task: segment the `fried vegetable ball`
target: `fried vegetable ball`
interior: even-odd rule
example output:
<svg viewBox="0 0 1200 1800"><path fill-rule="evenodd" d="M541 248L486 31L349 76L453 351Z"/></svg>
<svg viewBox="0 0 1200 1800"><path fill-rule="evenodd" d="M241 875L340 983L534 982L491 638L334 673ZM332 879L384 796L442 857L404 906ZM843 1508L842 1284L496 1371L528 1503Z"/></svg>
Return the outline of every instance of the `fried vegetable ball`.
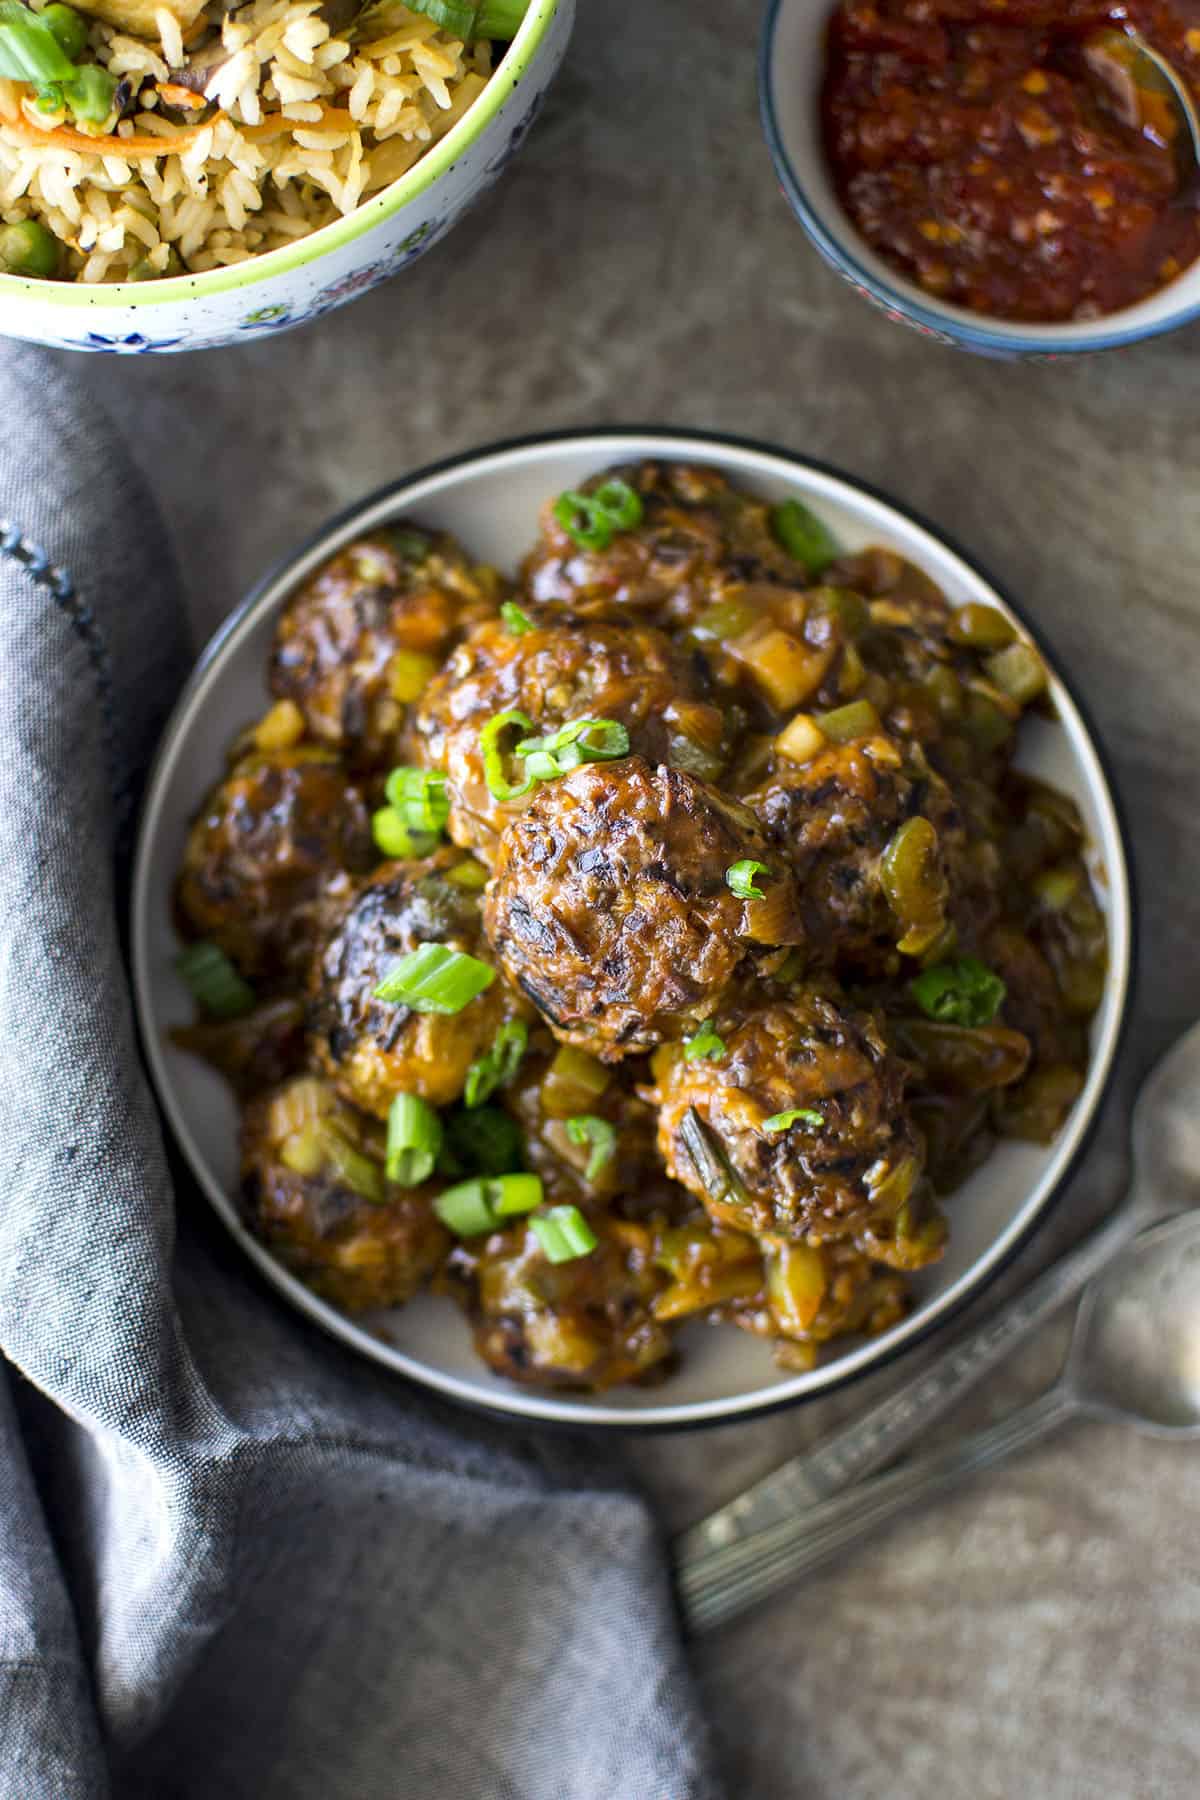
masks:
<svg viewBox="0 0 1200 1800"><path fill-rule="evenodd" d="M331 756L310 746L245 757L213 792L191 828L177 890L177 905L190 934L214 941L249 979L298 975L308 964L326 907L347 884L348 875L365 871L374 859L369 822L362 798Z"/></svg>
<svg viewBox="0 0 1200 1800"><path fill-rule="evenodd" d="M640 497L643 518L634 528L617 531L605 549L581 549L556 515L556 499L548 502L541 516L541 541L523 565L522 578L529 597L539 607L586 617L628 621L635 617L679 624L690 621L718 600L728 582L775 581L803 587L807 574L784 551L770 530L768 505L735 490L723 475L710 467L648 462L607 471L582 484L585 496L614 480L628 484Z"/></svg>
<svg viewBox="0 0 1200 1800"><path fill-rule="evenodd" d="M617 627L577 621L560 621L515 634L501 622L484 622L453 652L442 674L430 685L414 718L408 740L417 761L448 772L451 809L448 830L455 841L490 858L503 827L529 804L533 795L500 802L487 783L480 735L491 718L514 709L531 720L532 734L544 735L569 722L587 718L617 721L628 729L632 748L654 761L672 760L692 768L703 762L713 773L720 767L725 722L721 711L705 702L699 691L703 668L691 668L662 633L645 626Z"/></svg>
<svg viewBox="0 0 1200 1800"><path fill-rule="evenodd" d="M405 1190L385 1182L383 1134L377 1125L344 1105L327 1083L305 1075L249 1103L243 1115L242 1164L244 1205L250 1227L299 1278L328 1300L354 1313L399 1305L434 1274L450 1247L450 1238L432 1211L432 1188Z"/></svg>
<svg viewBox="0 0 1200 1800"><path fill-rule="evenodd" d="M312 736L335 747L355 766L377 768L395 760L395 739L407 709L435 672L450 644L473 622L495 611L503 593L494 571L473 567L451 538L400 525L350 545L322 567L292 598L278 622L269 675L272 692L299 705Z"/></svg>
<svg viewBox="0 0 1200 1800"><path fill-rule="evenodd" d="M434 1106L448 1105L460 1097L470 1065L489 1049L501 1024L530 1010L503 982L496 981L456 1014L419 1013L404 1004L377 1000L373 993L393 964L422 943L439 943L476 957L484 950L478 892L459 887L450 877L464 859L448 847L419 862L385 864L358 887L332 927L313 964L310 980L309 1050L346 1100L379 1117L386 1117L392 1099L399 1091L415 1094Z"/></svg>
<svg viewBox="0 0 1200 1800"><path fill-rule="evenodd" d="M789 1002L744 1012L723 1032L719 1055L692 1059L673 1046L654 1057L660 1101L659 1147L671 1175L701 1198L715 1221L746 1231L817 1243L875 1232L881 1237L914 1196L921 1168L921 1145L904 1105L905 1066L889 1049L875 1015L852 1008L833 988L809 983L794 989Z"/></svg>
<svg viewBox="0 0 1200 1800"><path fill-rule="evenodd" d="M744 797L761 822L776 858L785 857L793 869L810 956L826 966L870 976L897 972L901 966L898 945L915 955L925 950L947 924L966 850L966 835L949 786L929 768L917 744L903 746L881 732L846 744L831 743L803 764L779 754L767 779Z"/></svg>
<svg viewBox="0 0 1200 1800"><path fill-rule="evenodd" d="M750 811L689 775L632 757L616 763L586 764L542 788L505 832L485 899L486 932L509 980L529 997L560 1039L610 1062L693 1032L762 955L800 940L791 877L766 845ZM729 871L744 862L759 862L767 872L753 877L763 897L743 899L729 886Z"/></svg>
<svg viewBox="0 0 1200 1800"><path fill-rule="evenodd" d="M477 1351L496 1373L523 1384L597 1390L666 1373L673 1355L669 1334L654 1316L653 1301L666 1282L653 1260L653 1233L640 1226L597 1216L590 1220L599 1242L588 1256L555 1265L547 1260L532 1229L523 1224L455 1250L449 1270L465 1288Z"/></svg>

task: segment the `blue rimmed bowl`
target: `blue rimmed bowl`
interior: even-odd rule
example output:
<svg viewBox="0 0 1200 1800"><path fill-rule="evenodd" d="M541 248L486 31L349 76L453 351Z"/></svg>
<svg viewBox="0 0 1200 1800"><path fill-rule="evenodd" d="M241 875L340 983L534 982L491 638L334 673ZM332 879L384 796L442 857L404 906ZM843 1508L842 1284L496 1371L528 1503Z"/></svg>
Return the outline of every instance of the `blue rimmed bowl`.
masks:
<svg viewBox="0 0 1200 1800"><path fill-rule="evenodd" d="M397 274L439 241L497 179L522 142L563 59L575 17L575 0L532 0L519 31L485 88L457 124L404 175L345 216L291 244L227 267L149 282L102 284L33 280L0 273L0 334L91 353L147 354L219 347L291 328L322 316Z"/></svg>
<svg viewBox="0 0 1200 1800"><path fill-rule="evenodd" d="M768 0L760 52L760 100L764 130L779 180L792 209L819 253L860 295L892 318L939 342L992 357L1047 359L1124 347L1200 319L1200 262L1139 304L1087 322L1043 325L997 320L939 301L900 275L873 251L849 220L835 192L822 141L820 97L825 60L826 31L836 0Z"/></svg>

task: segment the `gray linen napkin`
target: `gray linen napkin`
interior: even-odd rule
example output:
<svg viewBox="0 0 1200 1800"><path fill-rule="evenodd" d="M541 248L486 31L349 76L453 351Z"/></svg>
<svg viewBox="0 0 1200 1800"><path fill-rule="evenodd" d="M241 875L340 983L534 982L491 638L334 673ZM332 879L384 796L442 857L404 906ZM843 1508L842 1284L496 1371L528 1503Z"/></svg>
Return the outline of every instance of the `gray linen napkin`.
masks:
<svg viewBox="0 0 1200 1800"><path fill-rule="evenodd" d="M256 1284L182 1179L175 1184L135 1039L120 940L121 860L113 851L186 660L175 570L163 526L112 422L77 404L70 360L8 346L0 357L0 830L0 1144L0 1729L0 1790L21 1800L91 1800L102 1795L270 1800L441 1800L699 1800L716 1792L673 1626L664 1562L648 1512L614 1469L616 1448L522 1434L437 1405L332 1347Z"/></svg>

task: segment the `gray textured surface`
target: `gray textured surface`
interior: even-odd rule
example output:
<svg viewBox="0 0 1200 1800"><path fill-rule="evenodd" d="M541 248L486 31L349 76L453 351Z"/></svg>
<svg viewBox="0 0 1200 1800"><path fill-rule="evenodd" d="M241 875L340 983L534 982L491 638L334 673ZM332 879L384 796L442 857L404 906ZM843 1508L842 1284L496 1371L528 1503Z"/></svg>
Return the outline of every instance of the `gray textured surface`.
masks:
<svg viewBox="0 0 1200 1800"><path fill-rule="evenodd" d="M416 464L492 438L562 425L637 419L719 427L810 451L887 488L959 539L1029 607L1067 663L1111 750L1130 817L1142 892L1142 984L1119 1087L1084 1171L1011 1280L1069 1238L1118 1191L1126 1100L1140 1070L1200 1008L1200 866L1191 765L1200 724L1199 336L1193 331L1120 355L1052 367L991 364L931 345L876 316L819 264L777 193L757 125L753 67L759 8L749 0L590 0L549 112L489 207L390 288L304 332L245 349L161 362L80 361L77 374L138 420L146 464L165 499L190 580L198 633L211 629L265 564L333 509ZM1200 1512L1200 1458L1193 1452L1085 1426L728 1631L699 1656L735 1796L856 1800L936 1792L941 1799L1170 1800L1200 1791L1200 1725L1194 1705L1200 1614L1194 1523ZM637 1452L672 1521L684 1523L898 1377L891 1373L820 1407L724 1432L645 1443ZM997 1411L1051 1372L1059 1344L1047 1340L988 1390L967 1416Z"/></svg>

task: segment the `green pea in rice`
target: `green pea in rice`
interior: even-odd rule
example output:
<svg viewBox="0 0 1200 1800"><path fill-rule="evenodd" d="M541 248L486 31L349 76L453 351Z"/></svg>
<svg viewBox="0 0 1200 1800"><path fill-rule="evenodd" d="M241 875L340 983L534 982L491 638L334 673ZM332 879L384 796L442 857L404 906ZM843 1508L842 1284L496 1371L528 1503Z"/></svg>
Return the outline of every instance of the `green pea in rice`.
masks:
<svg viewBox="0 0 1200 1800"><path fill-rule="evenodd" d="M230 265L293 241L334 220L401 176L463 116L492 73L490 44L466 45L397 0L379 0L338 36L320 16L322 0L254 0L231 13L211 4L187 35L193 44L210 35L216 62L190 124L186 94L171 80L187 56L178 20L164 5L155 14L159 40L153 43L89 19L90 56L136 89L136 98L101 153L80 149L74 129L57 143L47 126L71 125L36 112L27 86L0 79L0 219L9 224L32 218L47 224L65 247L62 275L89 283L111 282ZM141 148L149 138L162 141L162 153L146 154ZM129 152L121 155L119 139L132 140Z"/></svg>

